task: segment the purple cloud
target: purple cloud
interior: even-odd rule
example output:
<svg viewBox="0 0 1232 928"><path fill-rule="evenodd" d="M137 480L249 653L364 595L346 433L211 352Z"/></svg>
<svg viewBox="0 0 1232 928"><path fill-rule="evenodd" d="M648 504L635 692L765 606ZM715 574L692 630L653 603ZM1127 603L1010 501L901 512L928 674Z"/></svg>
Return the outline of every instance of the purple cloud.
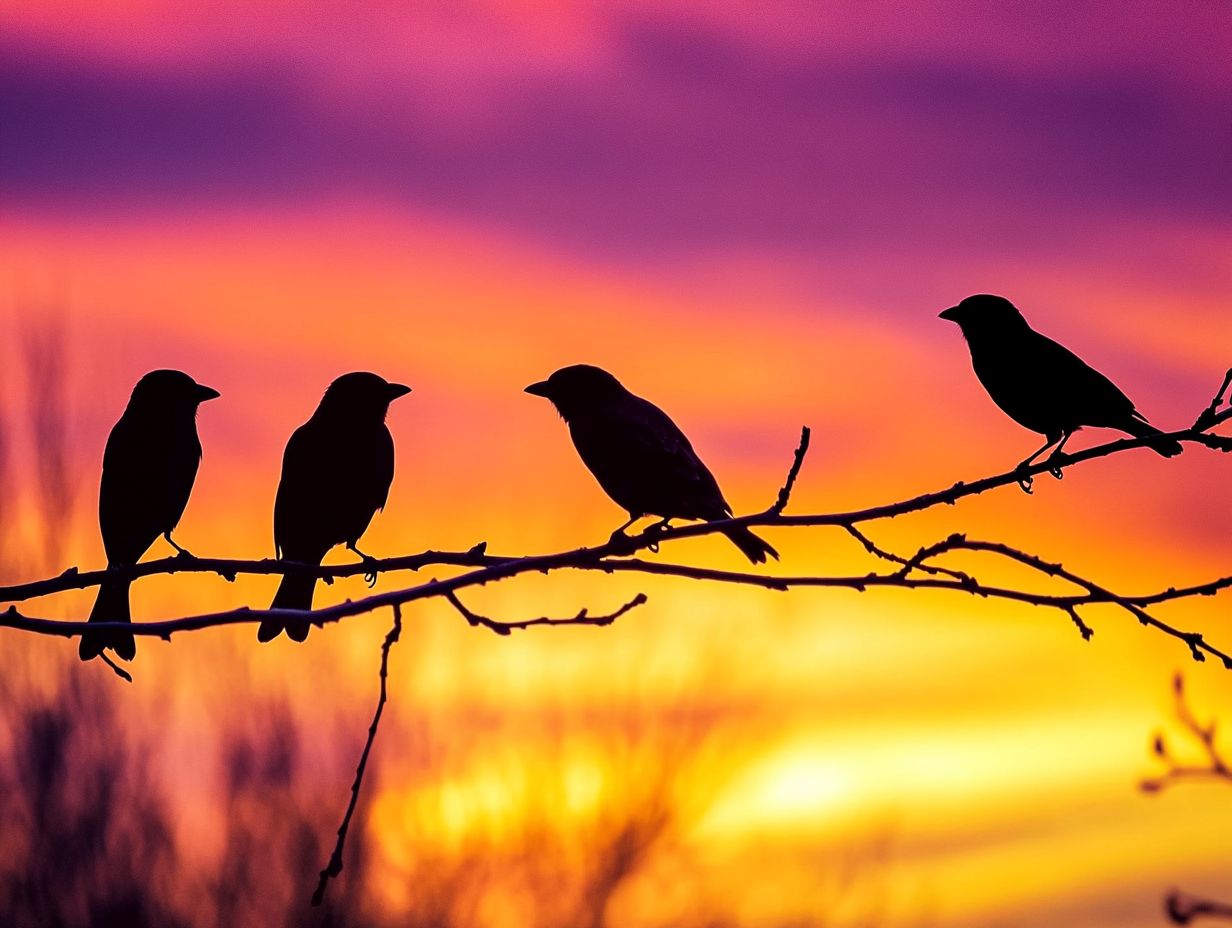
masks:
<svg viewBox="0 0 1232 928"><path fill-rule="evenodd" d="M64 210L304 203L342 195L376 199L411 210L430 209L580 247L641 254L746 246L807 250L854 243L1024 249L1062 245L1075 218L1220 222L1230 193L1227 109L1201 88L1151 70L1051 71L1045 60L1034 74L946 54L790 56L711 28L627 18L610 28L612 68L574 80L523 75L493 90L482 112L459 120L431 83L405 76L389 82L369 81L341 96L323 92L330 75L313 71L311 60L218 60L209 69L106 63L40 46L10 44L0 50L0 125L7 127L0 155L0 197L27 208Z"/></svg>

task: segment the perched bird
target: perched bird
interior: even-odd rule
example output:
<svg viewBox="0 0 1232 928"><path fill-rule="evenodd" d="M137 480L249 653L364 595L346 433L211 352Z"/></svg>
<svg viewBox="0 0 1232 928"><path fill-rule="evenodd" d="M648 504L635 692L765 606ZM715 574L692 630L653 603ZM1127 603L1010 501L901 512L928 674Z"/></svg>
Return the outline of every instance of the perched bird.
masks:
<svg viewBox="0 0 1232 928"><path fill-rule="evenodd" d="M1032 329L1017 308L1004 297L984 294L974 295L940 313L940 317L958 324L969 346L976 375L995 403L1017 423L1046 437L1046 443L1018 466L1026 467L1055 444L1054 457L1059 455L1072 433L1085 426L1114 428L1142 438L1160 435L1119 388L1068 349ZM1183 447L1174 439L1162 438L1149 446L1163 456L1170 457L1182 453Z"/></svg>
<svg viewBox="0 0 1232 928"><path fill-rule="evenodd" d="M203 453L196 429L196 413L200 403L219 397L217 390L198 384L185 373L174 370L155 370L143 376L134 388L125 411L111 431L105 448L99 498L99 522L109 568L133 566L161 534L182 556L188 553L170 537L185 510ZM105 579L101 585L88 622L130 622L129 579ZM93 658L109 647L123 660L133 660L136 648L132 633L88 630L82 637L78 654L83 661Z"/></svg>
<svg viewBox="0 0 1232 928"><path fill-rule="evenodd" d="M610 373L591 365L575 365L557 370L547 380L527 386L525 392L549 399L566 422L579 455L606 493L629 513L631 519L614 532L613 538L644 515L660 516L663 525L676 518L712 521L727 518L732 512L711 472L697 455L685 435L665 413L650 402L631 393ZM775 549L742 525L722 531L753 563L764 563L768 555L778 559Z"/></svg>
<svg viewBox="0 0 1232 928"><path fill-rule="evenodd" d="M331 548L342 543L362 558L369 560L356 546L375 513L385 505L394 474L394 444L385 421L390 402L412 391L408 386L389 383L374 373L354 372L338 377L328 388L312 417L293 433L286 447L274 510L274 542L279 558L318 566ZM316 580L312 575L285 574L270 608L311 610ZM284 630L295 641L306 640L309 622L267 619L259 626L258 639L266 643Z"/></svg>

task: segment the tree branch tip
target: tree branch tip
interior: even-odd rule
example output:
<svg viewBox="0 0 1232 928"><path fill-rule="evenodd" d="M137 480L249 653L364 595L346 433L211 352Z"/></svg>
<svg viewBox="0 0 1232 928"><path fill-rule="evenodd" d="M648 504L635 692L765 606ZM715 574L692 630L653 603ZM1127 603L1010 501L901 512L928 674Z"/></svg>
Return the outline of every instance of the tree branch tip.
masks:
<svg viewBox="0 0 1232 928"><path fill-rule="evenodd" d="M1083 640L1089 642L1092 638L1094 634L1094 630L1086 624L1074 606L1067 606L1065 610L1077 628Z"/></svg>
<svg viewBox="0 0 1232 928"><path fill-rule="evenodd" d="M810 444L811 434L810 428L806 425L802 427L799 443L794 453L793 460L784 483L771 507L767 510L767 514L774 515L781 514L789 502L794 486Z"/></svg>

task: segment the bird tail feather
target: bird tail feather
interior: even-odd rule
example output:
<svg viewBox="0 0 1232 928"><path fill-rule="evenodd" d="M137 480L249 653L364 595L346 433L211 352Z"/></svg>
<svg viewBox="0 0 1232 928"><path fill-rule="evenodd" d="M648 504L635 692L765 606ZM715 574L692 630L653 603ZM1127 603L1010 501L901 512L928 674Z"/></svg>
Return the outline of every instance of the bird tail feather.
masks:
<svg viewBox="0 0 1232 928"><path fill-rule="evenodd" d="M1160 430L1150 424L1143 419L1132 418L1121 428L1135 437L1144 438L1163 434ZM1171 457L1182 453L1184 447L1174 439L1163 439L1149 444L1150 448L1165 457Z"/></svg>
<svg viewBox="0 0 1232 928"><path fill-rule="evenodd" d="M282 579L270 608L275 609L291 609L305 611L312 609L316 578L310 575L296 574L286 574ZM263 642L270 641L285 630L288 636L294 641L301 642L305 640L309 631L309 621L286 621L279 619L265 619L260 625L258 631L258 641Z"/></svg>
<svg viewBox="0 0 1232 928"><path fill-rule="evenodd" d="M101 583L95 603L88 618L88 622L130 622L129 589L130 579L106 580ZM123 660L130 661L134 659L136 650L134 637L129 631L95 630L83 633L79 646L79 656L81 660L89 660L100 655L105 648L110 648Z"/></svg>
<svg viewBox="0 0 1232 928"><path fill-rule="evenodd" d="M772 546L744 526L736 526L722 530L723 534L736 545L751 562L756 564L766 562L768 556L778 560L779 554Z"/></svg>

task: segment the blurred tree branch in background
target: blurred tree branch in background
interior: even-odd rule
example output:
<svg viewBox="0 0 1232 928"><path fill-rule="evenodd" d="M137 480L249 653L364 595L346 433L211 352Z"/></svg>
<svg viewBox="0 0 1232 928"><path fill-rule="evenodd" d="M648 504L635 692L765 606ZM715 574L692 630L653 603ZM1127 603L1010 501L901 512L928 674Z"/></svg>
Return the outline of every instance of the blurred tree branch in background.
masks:
<svg viewBox="0 0 1232 928"><path fill-rule="evenodd" d="M1163 733L1156 733L1152 740L1152 753L1167 766L1160 776L1145 778L1138 784L1145 793L1158 793L1180 780L1213 779L1232 782L1232 770L1216 744L1217 722L1213 720L1205 725L1199 722L1186 700L1183 677L1179 672L1173 678L1174 713L1183 730L1201 749L1202 757L1199 763L1192 764L1179 761L1170 750Z"/></svg>
<svg viewBox="0 0 1232 928"><path fill-rule="evenodd" d="M0 580L24 570L47 570L64 561L66 539L71 537L78 493L71 458L74 423L68 391L70 346L68 317L61 301L25 301L18 310L16 337L5 346L9 351L0 353L0 385L7 397L20 396L25 402L0 405ZM15 453L22 425L29 440L29 457L33 478L32 494L41 518L23 521L18 501L22 496ZM22 537L34 523L38 530L37 539Z"/></svg>
<svg viewBox="0 0 1232 928"><path fill-rule="evenodd" d="M1173 890L1167 897L1165 903L1165 910L1169 918L1174 924L1187 925L1199 918L1209 917L1224 920L1232 920L1232 905L1204 899Z"/></svg>
<svg viewBox="0 0 1232 928"><path fill-rule="evenodd" d="M1166 766L1162 774L1143 778L1138 786L1144 793L1155 795L1181 782L1198 781L1214 781L1232 785L1232 769L1216 742L1218 722L1213 719L1205 725L1200 722L1189 705L1185 692L1183 676L1177 672L1172 681L1175 717L1189 741L1195 742L1201 755L1197 762L1186 762L1177 758L1162 732L1154 733L1151 742L1151 753ZM1232 904L1215 901L1174 889L1165 897L1165 911L1172 923L1184 926L1200 918L1232 919Z"/></svg>
<svg viewBox="0 0 1232 928"><path fill-rule="evenodd" d="M67 325L62 309L41 305L27 311L20 332L21 356L24 363L26 386L26 414L33 443L39 505L43 513L42 549L45 564L62 562L65 540L70 537L75 498L75 490L70 459L71 417L68 393L68 352Z"/></svg>

